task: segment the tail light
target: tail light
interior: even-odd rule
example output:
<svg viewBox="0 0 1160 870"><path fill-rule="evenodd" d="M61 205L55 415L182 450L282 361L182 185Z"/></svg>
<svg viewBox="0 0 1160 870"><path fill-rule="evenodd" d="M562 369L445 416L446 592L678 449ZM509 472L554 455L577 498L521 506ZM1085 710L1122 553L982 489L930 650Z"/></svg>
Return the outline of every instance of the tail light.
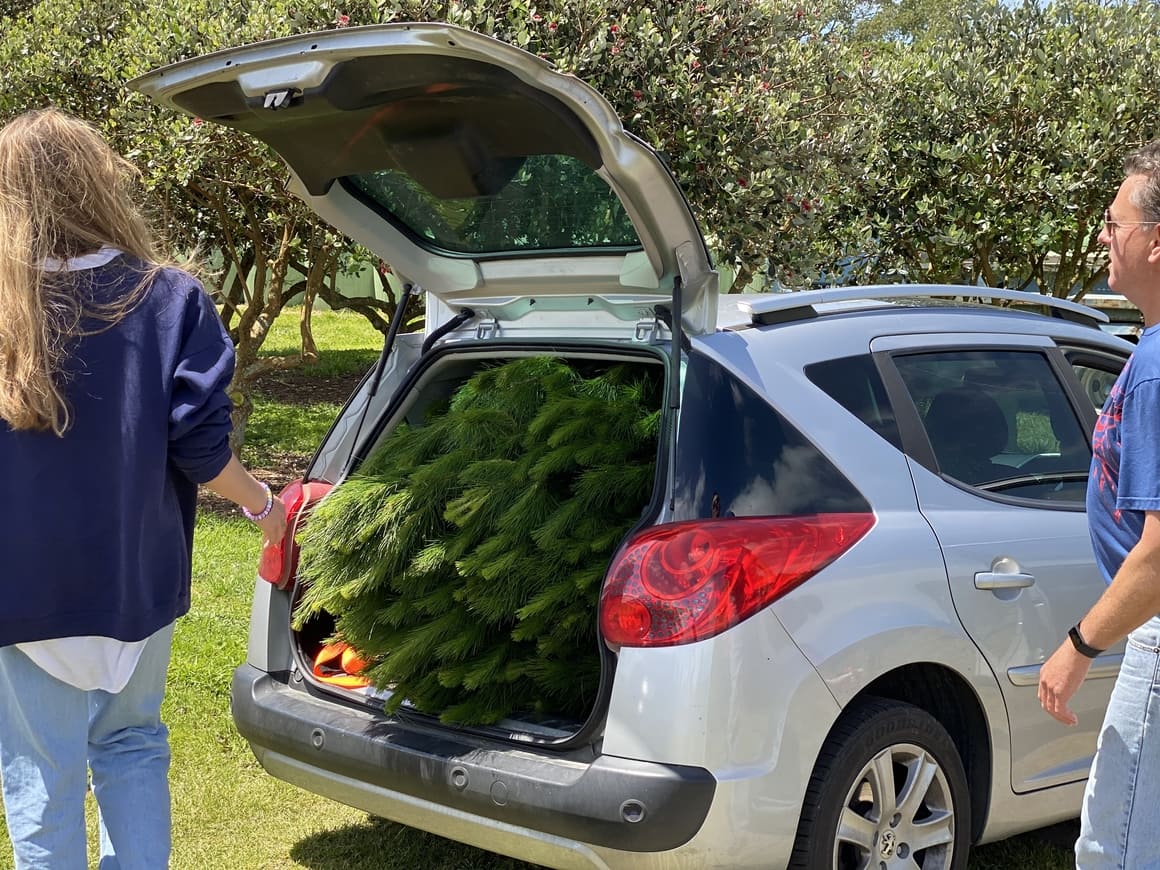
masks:
<svg viewBox="0 0 1160 870"><path fill-rule="evenodd" d="M875 520L871 513L837 513L786 517L735 518L667 524L646 529L624 545L613 561L600 600L600 625L605 641L616 646L646 647L685 644L716 635L772 603L834 561L870 530Z"/></svg>
<svg viewBox="0 0 1160 870"><path fill-rule="evenodd" d="M328 493L332 487L330 483L293 481L278 494L287 507L287 529L282 541L265 543L261 552L258 573L260 577L280 589L288 588L297 569L298 547L295 536L309 512L308 508Z"/></svg>

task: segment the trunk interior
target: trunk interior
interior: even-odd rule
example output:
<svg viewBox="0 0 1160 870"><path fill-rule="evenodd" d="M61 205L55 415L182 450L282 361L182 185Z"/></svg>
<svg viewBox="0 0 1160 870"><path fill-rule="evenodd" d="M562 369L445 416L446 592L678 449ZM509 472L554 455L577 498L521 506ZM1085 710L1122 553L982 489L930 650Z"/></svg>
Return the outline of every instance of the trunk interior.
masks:
<svg viewBox="0 0 1160 870"><path fill-rule="evenodd" d="M574 655L587 679L576 678L576 695L563 702L551 695L529 699L525 697L501 718L481 723L449 721L443 710L394 698L394 684L378 680L369 685L345 685L343 680L318 679L319 654L335 639L342 621L326 610L314 611L294 632L300 669L315 687L382 710L384 706L401 714L444 720L444 724L525 742L571 745L576 739L588 737L602 717L610 690L614 658L598 637L598 597L604 572L625 534L652 514L652 505L659 503L657 470L665 468L661 460L666 422L663 412L667 361L658 349L580 347L562 349L558 345L550 348L497 348L447 351L430 361L400 387L400 394L391 400L382 419L365 421L364 430L375 431L370 449L363 451L360 462L372 467L376 450L390 442L392 433L402 424L413 429L429 425L433 414L440 412L477 374L516 360L549 357L565 363L579 378L592 383L608 376L628 377L639 386L640 405L652 415L656 433L651 443L652 455L637 477L647 474L647 488L633 491L646 493L633 505L616 505L621 515L626 517L624 531L610 547L593 547L592 560L599 565L598 580L578 593L589 623L581 629L583 640L575 643ZM540 636L534 643L549 646L572 642ZM301 581L294 592L296 610L304 592ZM514 601L516 612L525 607L526 601ZM338 493L346 481L341 481L333 492ZM502 575L489 582L503 582Z"/></svg>

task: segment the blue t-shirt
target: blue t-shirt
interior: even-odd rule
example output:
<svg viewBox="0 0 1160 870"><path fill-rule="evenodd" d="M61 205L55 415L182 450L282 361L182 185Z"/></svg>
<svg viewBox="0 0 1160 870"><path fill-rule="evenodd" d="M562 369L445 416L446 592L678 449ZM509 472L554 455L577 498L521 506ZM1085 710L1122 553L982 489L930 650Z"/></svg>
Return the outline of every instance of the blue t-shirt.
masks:
<svg viewBox="0 0 1160 870"><path fill-rule="evenodd" d="M1137 347L1115 383L1097 421L1093 436L1093 456L1086 499L1088 521L1097 564L1106 582L1111 582L1127 555L1141 538L1145 511L1160 510L1160 324L1144 330Z"/></svg>

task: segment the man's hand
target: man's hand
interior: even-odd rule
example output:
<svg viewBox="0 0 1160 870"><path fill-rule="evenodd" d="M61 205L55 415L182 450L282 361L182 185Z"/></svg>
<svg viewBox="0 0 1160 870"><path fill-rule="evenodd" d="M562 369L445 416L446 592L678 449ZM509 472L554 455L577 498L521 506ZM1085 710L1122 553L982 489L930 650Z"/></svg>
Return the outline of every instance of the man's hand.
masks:
<svg viewBox="0 0 1160 870"><path fill-rule="evenodd" d="M1070 640L1065 640L1052 656L1045 662L1041 669L1038 693L1038 698L1043 709L1054 718L1065 725L1073 726L1077 724L1078 719L1068 705L1071 699L1085 678L1091 665L1091 660L1082 655L1075 649Z"/></svg>

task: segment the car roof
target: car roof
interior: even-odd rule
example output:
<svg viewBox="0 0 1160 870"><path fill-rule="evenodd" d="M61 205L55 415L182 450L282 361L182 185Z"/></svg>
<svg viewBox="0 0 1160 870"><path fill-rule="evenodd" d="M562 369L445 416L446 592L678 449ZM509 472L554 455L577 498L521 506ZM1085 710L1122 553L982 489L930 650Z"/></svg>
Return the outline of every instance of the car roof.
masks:
<svg viewBox="0 0 1160 870"><path fill-rule="evenodd" d="M762 323L750 313L754 302L770 294L733 294L720 297L717 334L693 339L694 347L700 345L715 354L738 362L750 355L768 356L772 344L781 360L803 363L869 352L871 343L885 336L962 335L964 344L976 343L994 345L998 336L1035 336L1059 342L1103 349L1123 356L1132 351L1134 344L1100 329L1101 314L1082 323L1025 310L960 299L898 296L886 299L847 299L785 308L775 322Z"/></svg>

